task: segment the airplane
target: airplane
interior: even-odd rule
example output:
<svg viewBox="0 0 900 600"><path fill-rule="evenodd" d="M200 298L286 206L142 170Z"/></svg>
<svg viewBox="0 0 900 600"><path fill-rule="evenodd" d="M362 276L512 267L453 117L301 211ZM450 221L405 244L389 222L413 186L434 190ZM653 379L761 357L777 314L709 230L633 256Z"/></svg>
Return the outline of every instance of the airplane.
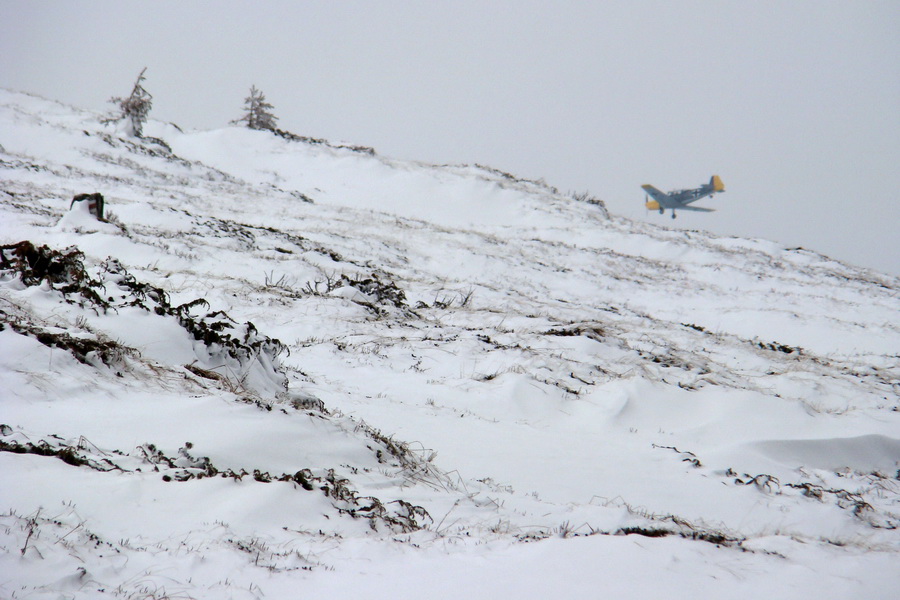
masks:
<svg viewBox="0 0 900 600"><path fill-rule="evenodd" d="M716 193L725 191L724 184L718 175L713 175L708 183L695 189L677 190L665 193L650 185L643 185L642 189L653 199L646 201L645 208L652 210L658 210L660 214L664 214L665 209L672 209L672 219L676 219L676 209L704 212L712 212L716 209L688 206L689 204L708 196L712 197Z"/></svg>

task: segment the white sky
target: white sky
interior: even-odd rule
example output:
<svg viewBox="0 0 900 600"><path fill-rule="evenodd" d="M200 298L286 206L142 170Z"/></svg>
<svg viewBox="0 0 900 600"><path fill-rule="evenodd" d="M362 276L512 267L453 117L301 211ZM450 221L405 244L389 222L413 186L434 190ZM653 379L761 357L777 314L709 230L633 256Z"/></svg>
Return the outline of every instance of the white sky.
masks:
<svg viewBox="0 0 900 600"><path fill-rule="evenodd" d="M265 92L284 128L295 133L373 146L381 155L439 163L482 163L528 178L541 178L564 191L587 191L605 200L613 213L673 226L770 239L823 252L839 259L900 275L900 18L900 3L857 1L728 2L722 1L555 2L519 0L303 2L92 2L0 0L0 85L91 109L105 109L110 96L127 94L140 68L148 66L146 87L155 97L151 116L191 128L219 128L238 116L251 83ZM721 175L728 192L702 204L720 209L714 214L681 213L676 221L643 210L641 183L652 183L663 190L700 185L714 173Z"/></svg>

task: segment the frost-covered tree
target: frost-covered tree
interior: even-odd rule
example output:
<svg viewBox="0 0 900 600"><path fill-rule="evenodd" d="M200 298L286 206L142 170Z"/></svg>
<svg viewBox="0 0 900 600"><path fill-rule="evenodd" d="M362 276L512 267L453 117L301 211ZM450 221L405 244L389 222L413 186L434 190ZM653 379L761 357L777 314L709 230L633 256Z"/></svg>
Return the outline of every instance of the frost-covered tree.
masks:
<svg viewBox="0 0 900 600"><path fill-rule="evenodd" d="M143 88L142 83L145 78L146 66L140 73L134 85L132 92L128 98L114 97L109 101L117 106L120 113L109 118L103 122L123 122L129 135L137 137L142 137L142 129L152 105L152 95Z"/></svg>
<svg viewBox="0 0 900 600"><path fill-rule="evenodd" d="M258 130L267 130L274 131L277 118L272 113L273 106L267 102L264 94L253 86L251 86L250 95L245 98L245 115L231 123L246 123L247 127Z"/></svg>

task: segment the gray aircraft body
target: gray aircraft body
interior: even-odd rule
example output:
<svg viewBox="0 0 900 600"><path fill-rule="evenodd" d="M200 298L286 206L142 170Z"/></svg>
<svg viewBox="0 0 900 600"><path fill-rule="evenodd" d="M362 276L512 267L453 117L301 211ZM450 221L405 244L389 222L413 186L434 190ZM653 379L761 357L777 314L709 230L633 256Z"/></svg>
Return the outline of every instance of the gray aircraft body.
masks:
<svg viewBox="0 0 900 600"><path fill-rule="evenodd" d="M695 189L677 190L664 193L650 184L641 186L652 199L647 201L645 207L651 210L658 210L660 214L664 214L665 209L670 209L672 213L672 219L676 218L676 209L704 212L712 212L716 209L688 206L692 203L705 197L711 197L716 193L725 191L724 185L718 174L711 177L710 182Z"/></svg>

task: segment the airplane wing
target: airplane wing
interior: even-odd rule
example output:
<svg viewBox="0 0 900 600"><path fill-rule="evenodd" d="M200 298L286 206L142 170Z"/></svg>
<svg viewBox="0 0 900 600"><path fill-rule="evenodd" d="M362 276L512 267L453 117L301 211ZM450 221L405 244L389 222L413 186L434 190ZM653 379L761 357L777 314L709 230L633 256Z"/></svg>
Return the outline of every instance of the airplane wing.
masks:
<svg viewBox="0 0 900 600"><path fill-rule="evenodd" d="M649 194L655 201L660 202L669 196L667 194L659 190L652 185L647 184L642 186L642 190L643 188L647 194Z"/></svg>
<svg viewBox="0 0 900 600"><path fill-rule="evenodd" d="M677 207L677 210L682 211L682 210L702 212L714 212L716 209L689 206L687 205L682 205Z"/></svg>

